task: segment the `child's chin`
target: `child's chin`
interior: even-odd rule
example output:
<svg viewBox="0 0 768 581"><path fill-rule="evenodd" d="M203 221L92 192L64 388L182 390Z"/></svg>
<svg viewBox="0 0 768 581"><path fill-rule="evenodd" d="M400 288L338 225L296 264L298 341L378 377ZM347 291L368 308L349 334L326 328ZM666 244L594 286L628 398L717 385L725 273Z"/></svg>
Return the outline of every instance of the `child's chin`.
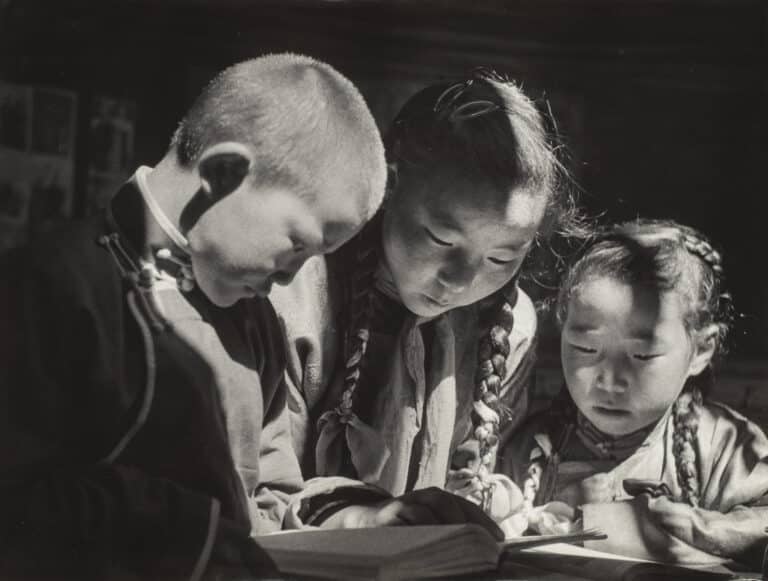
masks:
<svg viewBox="0 0 768 581"><path fill-rule="evenodd" d="M450 309L446 306L442 306L432 302L425 298L419 297L411 297L403 301L405 307L414 314L421 317L435 317Z"/></svg>
<svg viewBox="0 0 768 581"><path fill-rule="evenodd" d="M608 412L600 410L591 410L588 419L602 432L611 436L623 436L631 433L643 426L635 426L635 422L629 412L620 412L612 411Z"/></svg>

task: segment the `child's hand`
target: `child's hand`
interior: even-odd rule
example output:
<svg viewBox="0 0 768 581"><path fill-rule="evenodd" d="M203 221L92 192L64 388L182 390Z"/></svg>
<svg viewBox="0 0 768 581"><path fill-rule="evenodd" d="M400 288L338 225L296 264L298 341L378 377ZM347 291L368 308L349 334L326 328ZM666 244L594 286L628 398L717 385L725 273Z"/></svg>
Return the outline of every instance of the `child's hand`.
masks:
<svg viewBox="0 0 768 581"><path fill-rule="evenodd" d="M562 502L554 501L544 505L533 508L530 512L528 517L529 521L529 527L541 535L558 534L563 534L575 532L581 529L581 522L577 520L574 508Z"/></svg>
<svg viewBox="0 0 768 581"><path fill-rule="evenodd" d="M614 493L615 479L612 473L598 473L579 481L571 484L558 493L557 499L573 507L577 507L583 504L592 503L599 503L610 502L614 500Z"/></svg>
<svg viewBox="0 0 768 581"><path fill-rule="evenodd" d="M447 490L478 505L482 505L484 492L488 488L491 494L489 515L496 523L501 523L521 507L523 500L523 494L519 487L508 477L502 474L493 473L479 474L474 470L467 468L450 471L445 485Z"/></svg>
<svg viewBox="0 0 768 581"><path fill-rule="evenodd" d="M666 497L653 498L644 493L637 498L648 520L662 530L680 540L684 545L669 545L671 556L679 561L691 561L686 546L693 547L711 555L727 558L737 558L760 542L765 543L766 516L758 510L741 507L736 507L727 514L693 507L685 503L673 501Z"/></svg>
<svg viewBox="0 0 768 581"><path fill-rule="evenodd" d="M475 470L470 468L464 468L456 470L450 470L446 482L446 490L453 493L474 503L480 505L482 501L482 497L483 483Z"/></svg>
<svg viewBox="0 0 768 581"><path fill-rule="evenodd" d="M345 528L371 527L401 525L456 524L472 523L478 524L487 530L498 540L502 540L504 535L500 528L488 517L480 507L458 496L435 487L431 487L407 493L394 499L388 499L369 506L357 505L345 508L331 518L337 517L343 519Z"/></svg>

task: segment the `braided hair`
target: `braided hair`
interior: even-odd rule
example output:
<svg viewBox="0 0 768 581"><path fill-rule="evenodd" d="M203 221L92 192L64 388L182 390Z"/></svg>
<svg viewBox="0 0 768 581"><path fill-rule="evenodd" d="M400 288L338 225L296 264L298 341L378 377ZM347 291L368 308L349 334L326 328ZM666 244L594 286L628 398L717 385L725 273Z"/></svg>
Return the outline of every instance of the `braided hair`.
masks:
<svg viewBox="0 0 768 581"><path fill-rule="evenodd" d="M373 291L378 266L382 216L380 211L361 231L344 250L349 254L342 262L355 265L353 269L344 272L345 283L344 294L345 310L344 363L345 367L342 399L338 408L342 421L347 421L353 413L354 398L368 345L375 298Z"/></svg>
<svg viewBox="0 0 768 581"><path fill-rule="evenodd" d="M494 73L480 72L463 82L432 85L413 96L404 106L392 124L386 140L388 160L393 170L388 195L392 198L410 191L409 184L450 172L478 183L489 184L506 195L521 189L546 199L545 213L536 239L576 222L575 202L570 192L558 187L564 172L549 141L542 118L534 105L514 83ZM502 413L500 390L507 373L506 364L510 350L508 338L514 324L513 311L517 298L517 278L517 274L503 288L480 302L481 331L478 348L478 361L471 417L473 433L480 446L480 468L485 474L493 468ZM380 260L381 218L379 214L349 245L357 265L347 278L347 320L345 324L345 388L339 408L342 419L353 412L356 392L369 338L375 273ZM514 402L520 394L509 394Z"/></svg>
<svg viewBox="0 0 768 581"><path fill-rule="evenodd" d="M605 276L630 284L644 284L663 292L675 291L680 294L686 309L683 322L689 335L713 324L717 327L715 353L721 355L733 314L730 295L723 290L724 274L721 254L701 232L670 220L638 220L618 225L601 234L585 251L568 273L561 287L557 303L557 317L560 324L564 324L570 299L581 283L591 278ZM694 506L698 505L700 492L698 463L695 442L703 399L713 383L712 360L703 372L688 379L681 393L673 405L673 449L677 470L677 479L683 494L683 500Z"/></svg>

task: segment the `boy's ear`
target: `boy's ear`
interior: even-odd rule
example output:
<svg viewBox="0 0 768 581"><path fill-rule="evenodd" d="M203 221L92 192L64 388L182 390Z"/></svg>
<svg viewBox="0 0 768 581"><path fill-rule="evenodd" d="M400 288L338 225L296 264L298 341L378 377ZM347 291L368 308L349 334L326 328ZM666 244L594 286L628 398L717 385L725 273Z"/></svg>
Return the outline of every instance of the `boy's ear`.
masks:
<svg viewBox="0 0 768 581"><path fill-rule="evenodd" d="M236 142L222 142L207 148L202 154L198 161L197 166L203 190L206 195L214 199L223 197L237 189L249 174L254 161L251 151L243 144Z"/></svg>
<svg viewBox="0 0 768 581"><path fill-rule="evenodd" d="M398 186L399 180L397 163L393 162L387 162L387 169L386 190L384 200L384 205L393 195L393 193Z"/></svg>
<svg viewBox="0 0 768 581"><path fill-rule="evenodd" d="M693 376L697 375L703 371L710 363L715 353L717 347L718 333L718 326L715 324L711 324L698 331L694 338L694 352L689 369L689 374Z"/></svg>

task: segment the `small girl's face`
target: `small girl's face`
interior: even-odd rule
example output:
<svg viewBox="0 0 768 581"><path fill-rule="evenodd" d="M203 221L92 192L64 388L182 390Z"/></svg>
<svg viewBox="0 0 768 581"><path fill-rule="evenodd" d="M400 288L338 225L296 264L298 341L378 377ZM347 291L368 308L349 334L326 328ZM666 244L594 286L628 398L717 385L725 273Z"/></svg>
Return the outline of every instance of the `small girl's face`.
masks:
<svg viewBox="0 0 768 581"><path fill-rule="evenodd" d="M561 354L566 383L573 400L581 412L599 429L605 433L618 436L631 433L660 419L680 394L688 377L700 373L709 362L711 350L689 336L684 325L684 306L680 296L673 291L661 292L646 286L627 284L608 277L600 277L586 280L577 287L570 300L561 338Z"/></svg>
<svg viewBox="0 0 768 581"><path fill-rule="evenodd" d="M385 216L383 231L383 244L385 264L403 303L411 312L424 317L436 316L448 310L477 302L504 286L518 270L532 242L544 212L546 200L523 192L500 196L492 187L469 183L463 179L447 180L434 179L402 187L391 201Z"/></svg>

